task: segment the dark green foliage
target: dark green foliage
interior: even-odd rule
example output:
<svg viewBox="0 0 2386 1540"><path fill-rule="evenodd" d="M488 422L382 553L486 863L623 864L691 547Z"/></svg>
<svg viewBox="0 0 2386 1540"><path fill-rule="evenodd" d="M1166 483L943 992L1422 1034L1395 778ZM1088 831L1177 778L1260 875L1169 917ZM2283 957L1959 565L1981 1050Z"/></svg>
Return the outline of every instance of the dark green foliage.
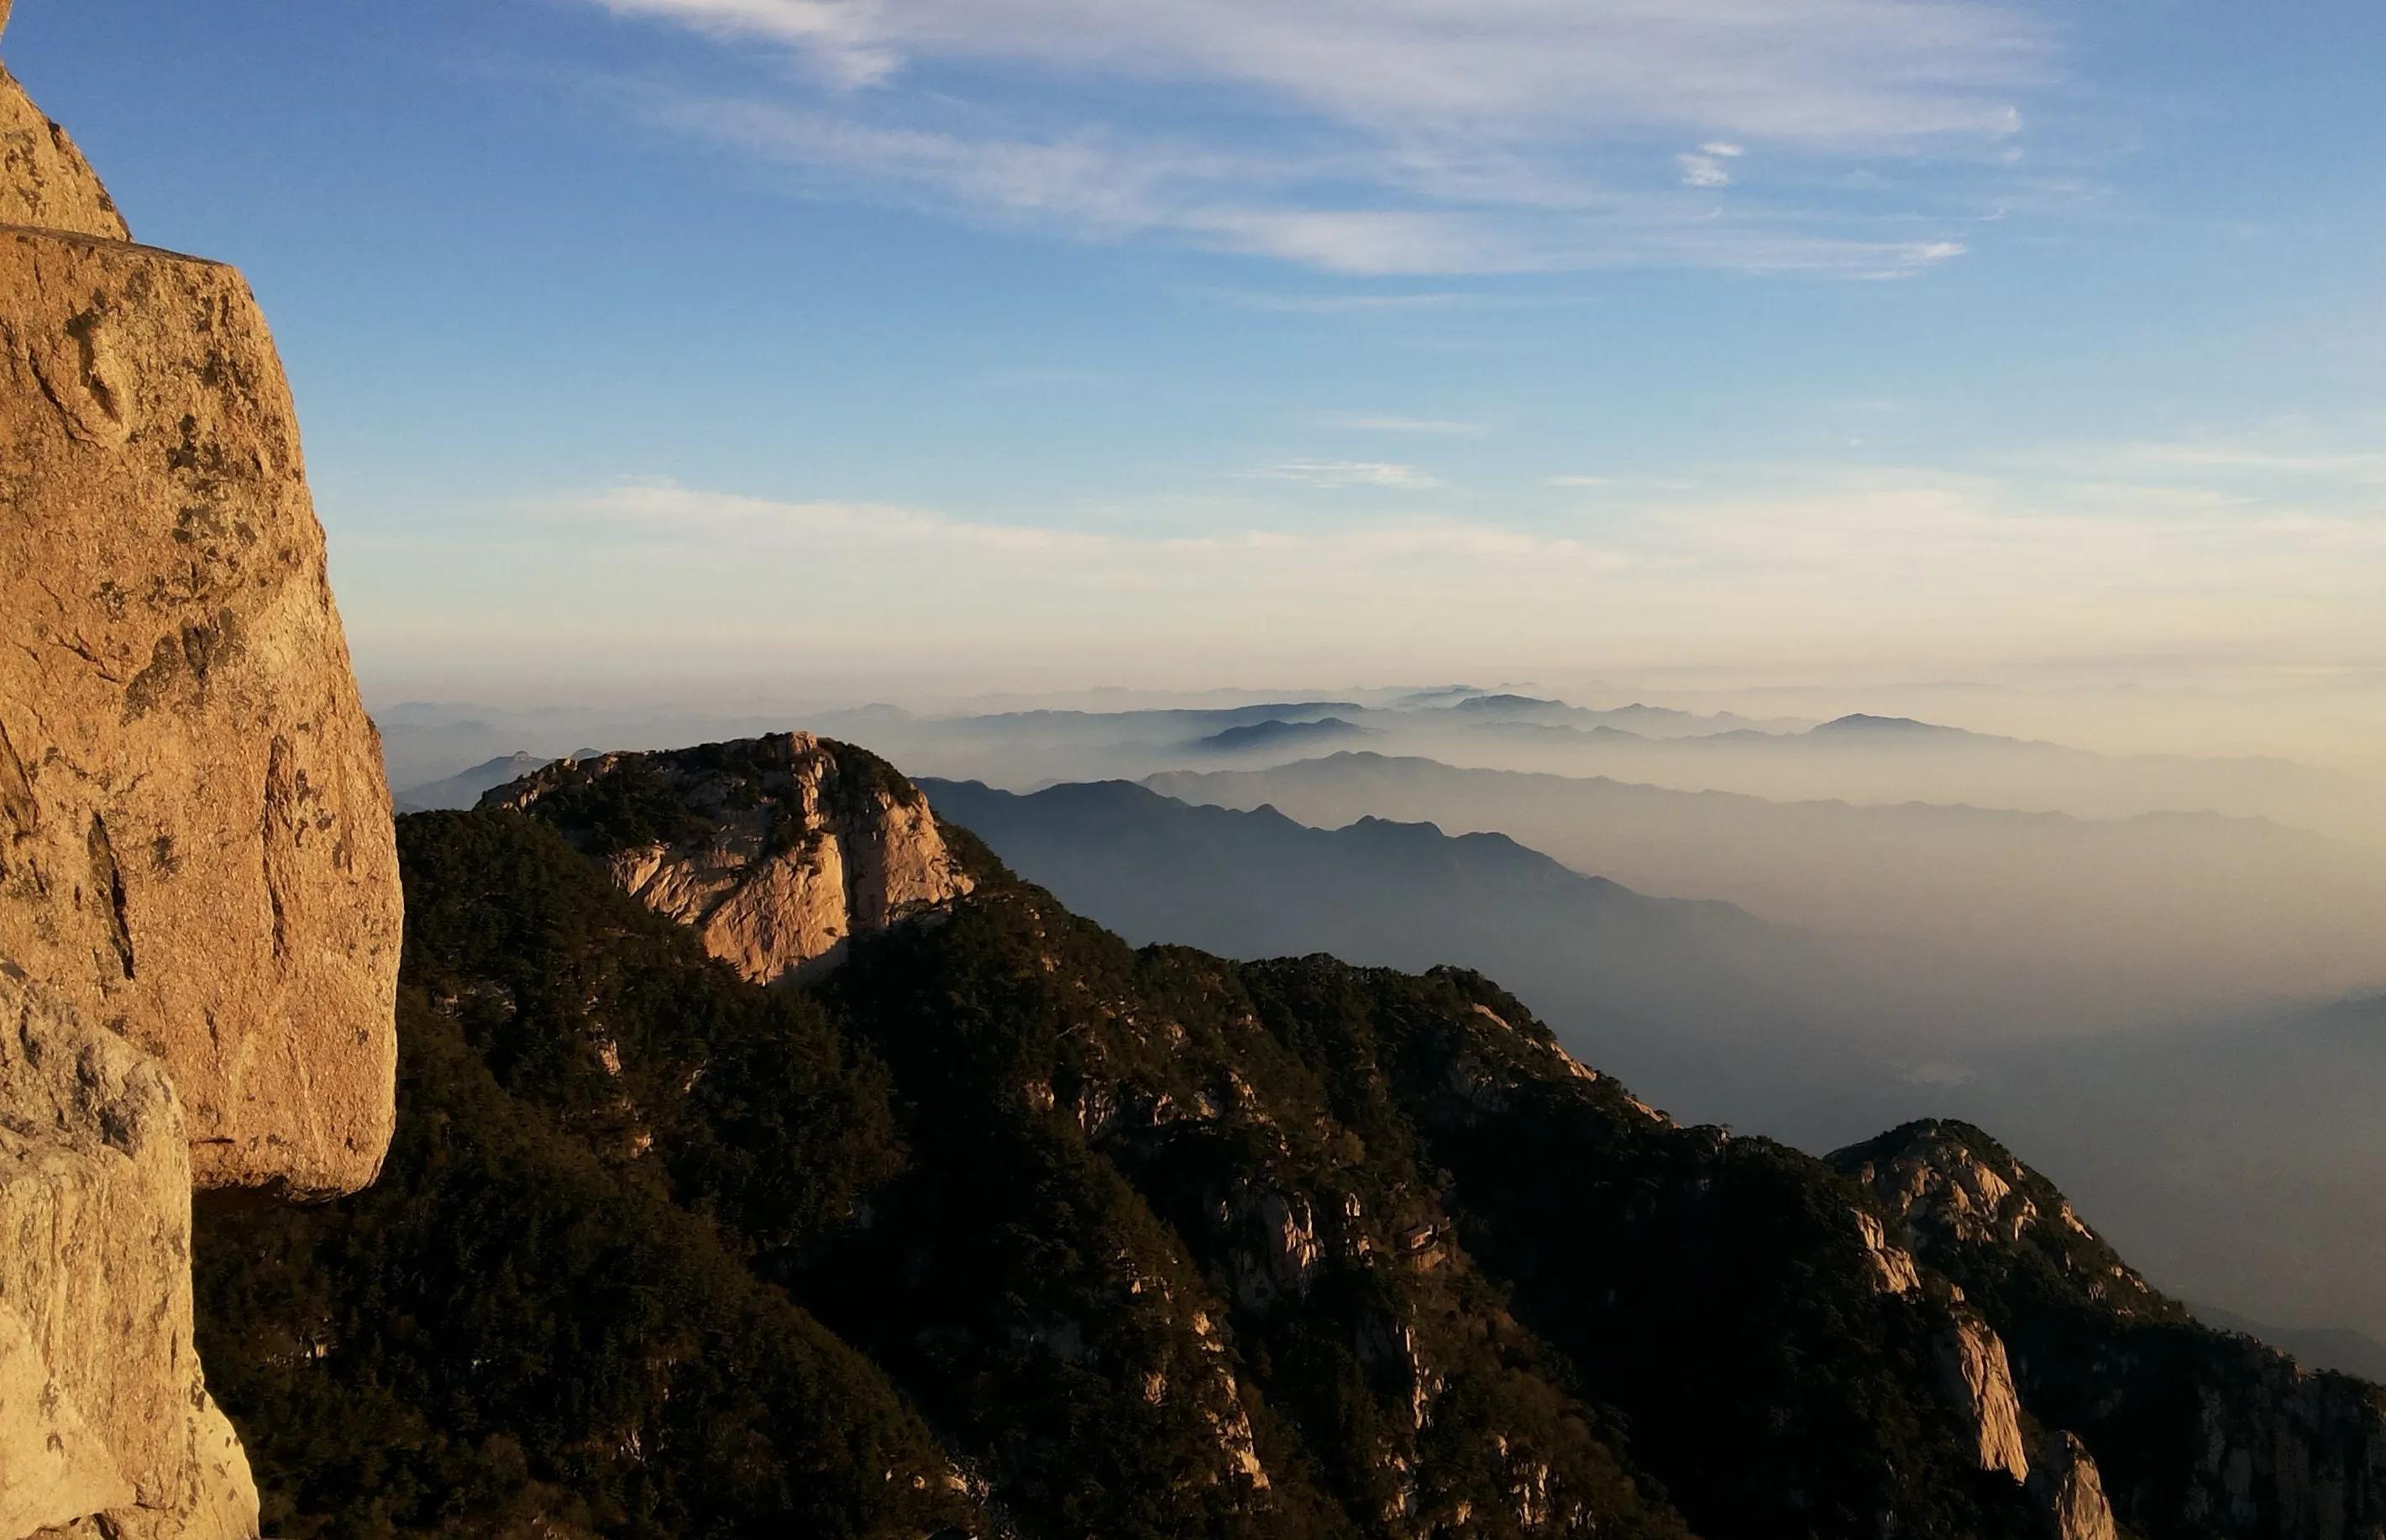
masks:
<svg viewBox="0 0 2386 1540"><path fill-rule="evenodd" d="M2016 1489L1971 1468L1929 1361L1939 1307L1873 1291L1846 1180L1790 1150L1667 1125L1568 1062L1518 1003L1472 973L1360 970L1325 958L1243 966L1178 948L1133 949L1011 877L961 831L948 836L982 887L951 912L860 944L810 991L753 987L622 894L538 819L480 813L420 815L400 825L408 902L399 1134L380 1186L320 1209L207 1213L197 1258L205 1354L285 1534L927 1534L944 1523L1051 1540L1567 1534L1657 1540L1817 1536L2012 1536L2028 1528ZM668 795L615 768L622 793L536 806L581 840L690 835ZM954 1463L986 1483L987 1518L945 1484ZM706 768L743 773L733 745Z"/></svg>
<svg viewBox="0 0 2386 1540"><path fill-rule="evenodd" d="M718 811L765 806L783 799L792 784L790 771L798 741L783 734L703 745L664 754L616 755L583 762L559 761L538 773L537 814L583 849L608 853L644 845L689 846L709 843L719 831ZM823 778L821 790L834 820L868 816L873 798L902 808L921 803L922 793L883 758L855 745L825 741L819 747L834 759L835 772ZM781 848L799 844L803 831L783 808L776 834ZM690 787L700 783L712 805L700 807L690 797Z"/></svg>
<svg viewBox="0 0 2386 1540"><path fill-rule="evenodd" d="M267 1530L283 1536L512 1534L909 1535L969 1519L970 1507L945 1491L940 1452L877 1371L737 1263L707 1221L674 1206L639 1173L601 1161L544 1108L507 1094L449 1017L410 986L403 995L400 1131L379 1184L333 1207L206 1212L197 1229L200 1344L216 1394L241 1426L266 1502Z"/></svg>
<svg viewBox="0 0 2386 1540"><path fill-rule="evenodd" d="M688 933L618 893L537 823L518 815L433 813L400 824L408 926L405 978L441 1002L506 1089L532 1100L595 1149L612 1156L650 1139L684 1194L699 1196L747 1246L773 1251L795 1250L848 1220L861 1194L893 1175L904 1159L884 1068L850 1047L807 995L755 988L704 955Z"/></svg>
<svg viewBox="0 0 2386 1540"><path fill-rule="evenodd" d="M1517 1471L1536 1470L1534 1503L1598 1519L1602 1534L1680 1534L1662 1503L1650 1500L1607 1440L1614 1422L1558 1389L1562 1367L1505 1312L1500 1288L1462 1261L1425 1272L1390 1256L1393 1233L1438 1209L1428 1173L1404 1123L1353 1064L1311 1064L1263 1027L1237 966L1178 948L1132 949L1031 889L998 877L945 926L897 934L858 953L823 990L830 1008L881 1051L923 1108L919 1166L944 1174L947 1215L1009 1207L1004 1194L1041 1189L1039 1175L1011 1149L1064 1147L1103 1179L1080 1181L1081 1193L1110 1186L1144 1229L1143 1247L1174 1249L1197 1271L1267 1410L1297 1438L1306 1470L1348 1517L1315 1532L1377 1534L1404 1500L1395 1454L1418 1472L1412 1502L1424 1521L1471 1512L1476 1533L1513 1534ZM1254 1206L1270 1197L1303 1205L1323 1244L1304 1287L1271 1299L1246 1299L1237 1282L1254 1263ZM1046 1294L1074 1256L1006 1271L1004 1245L979 1243L983 1271L944 1308L960 1315L988 1292ZM1465 1003L1442 983L1322 962L1383 1003L1414 993L1420 1011L1463 1014ZM1425 1366L1432 1421L1415 1427L1415 1365L1391 1345L1406 1336ZM1155 1533L1202 1533L1199 1510L1180 1507L1174 1531L1162 1513ZM1086 1215L1040 1213L1032 1233L1063 1233ZM1129 1405L1112 1415L1127 1440L1149 1413ZM1090 1408L1108 1405L1117 1389L1089 1383L1077 1391ZM1284 1512L1262 1533L1307 1533ZM984 1383L946 1365L936 1383ZM1177 1277L1169 1285L1187 1300L1199 1284ZM1345 1227L1346 1203L1363 1217Z"/></svg>
<svg viewBox="0 0 2386 1540"><path fill-rule="evenodd" d="M709 839L713 823L688 805L675 779L651 756L628 756L578 764L561 760L541 772L541 815L578 844L608 851L654 844L675 845ZM762 771L757 765L750 770L759 793Z"/></svg>
<svg viewBox="0 0 2386 1540"><path fill-rule="evenodd" d="M1936 1390L1932 1339L1945 1319L1925 1305L1877 1293L1853 1223L1862 1197L1817 1161L1773 1144L1664 1124L1636 1107L1614 1082L1551 1072L1554 1042L1515 1000L1473 973L1443 969L1398 991L1369 976L1312 960L1254 967L1246 976L1265 1020L1307 1055L1327 1064L1380 1066L1383 1075L1351 1077L1355 1087L1382 1086L1383 1108L1357 1116L1404 1119L1445 1175L1445 1200L1468 1249L1513 1288L1515 1313L1565 1354L1584 1392L1628 1413L1633 1457L1663 1479L1692 1525L1711 1535L1847 1535L1873 1533L1879 1514L1896 1513L1900 1534L1958 1537L2031 1534L2031 1519L2013 1484L1972 1471L1954 1417Z"/></svg>

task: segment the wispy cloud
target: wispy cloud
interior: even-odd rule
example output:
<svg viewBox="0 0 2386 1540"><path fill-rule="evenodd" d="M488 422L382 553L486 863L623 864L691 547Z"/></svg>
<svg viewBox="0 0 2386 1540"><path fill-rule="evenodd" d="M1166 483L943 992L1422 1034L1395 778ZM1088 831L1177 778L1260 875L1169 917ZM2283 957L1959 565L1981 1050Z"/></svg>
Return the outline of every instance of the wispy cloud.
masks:
<svg viewBox="0 0 2386 1540"><path fill-rule="evenodd" d="M1293 294L1242 290L1205 290L1206 297L1237 308L1287 315L1344 316L1395 315L1432 311L1509 307L1525 303L1580 303L1576 300L1554 299L1535 301L1473 291L1444 290L1400 293Z"/></svg>
<svg viewBox="0 0 2386 1540"><path fill-rule="evenodd" d="M1356 413L1335 413L1322 419L1325 426L1356 431L1397 434L1481 437L1488 432L1486 426L1478 421Z"/></svg>
<svg viewBox="0 0 2386 1540"><path fill-rule="evenodd" d="M1121 6L1107 0L601 0L613 11L673 19L720 34L782 41L843 81L876 85L954 59L1021 64L1063 77L1159 78L1237 87L1261 101L1379 128L1689 124L1738 140L1900 147L1938 135L1999 135L2013 131L2016 94L2045 83L2054 69L2053 32L2017 6L1983 0L1812 0L1793 6L1739 0L1391 0L1380 5L1283 5L1275 0L1183 0L1172 5Z"/></svg>
<svg viewBox="0 0 2386 1540"><path fill-rule="evenodd" d="M1711 154L1697 154L1684 153L1676 157L1684 185L1696 188L1717 188L1731 185L1734 180L1720 158Z"/></svg>
<svg viewBox="0 0 2386 1540"><path fill-rule="evenodd" d="M1966 188L1987 207L2022 120L2018 104L2060 78L2055 33L2020 7L1994 0L1821 0L1788 6L1742 0L1396 1L1367 6L1228 0L1133 6L1078 0L585 0L727 41L780 44L807 67L777 91L646 86L639 104L649 118L800 169L811 193L898 200L1092 240L1162 240L1353 275L1543 273L1635 264L1856 275L1918 271L1963 249L1931 222L1959 223ZM1856 170L1885 158L1937 172L1933 187L1904 207L1822 196L1822 169ZM1743 156L1790 170L1766 200L1738 193L1727 207L1686 194L1730 185ZM1695 144L1650 175L1647 144Z"/></svg>
<svg viewBox="0 0 2386 1540"><path fill-rule="evenodd" d="M1443 484L1438 480L1406 464L1367 461L1321 460L1287 462L1264 468L1251 474L1263 478L1294 482L1324 489L1367 487L1408 491L1431 490Z"/></svg>
<svg viewBox="0 0 2386 1540"><path fill-rule="evenodd" d="M2230 473L2338 480L2367 485L2386 485L2386 452L2292 449L2242 442L2185 442L2181 443L2141 443L2129 445L2122 457L2137 467L2194 474Z"/></svg>

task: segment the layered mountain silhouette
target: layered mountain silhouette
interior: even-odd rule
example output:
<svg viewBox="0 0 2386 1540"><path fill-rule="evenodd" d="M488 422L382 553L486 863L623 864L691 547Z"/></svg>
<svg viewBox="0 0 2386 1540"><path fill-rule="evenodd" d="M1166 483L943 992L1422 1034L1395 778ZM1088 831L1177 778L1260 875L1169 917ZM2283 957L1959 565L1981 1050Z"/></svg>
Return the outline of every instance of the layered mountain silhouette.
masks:
<svg viewBox="0 0 2386 1540"><path fill-rule="evenodd" d="M473 765L445 778L398 790L393 794L401 812L461 809L474 806L486 792L522 778L555 761L549 757L519 751Z"/></svg>
<svg viewBox="0 0 2386 1540"><path fill-rule="evenodd" d="M1730 730L1656 733L1625 731L1603 714L1508 711L1467 721L1468 732L1438 742L1424 733L1378 745L1439 758L1466 759L1469 746L1510 768L1612 776L1687 789L1735 791L1778 799L1843 798L1873 802L1920 801L2118 818L2152 811L2207 811L2264 817L2369 843L2386 842L2386 820L2376 785L2277 757L2198 757L2179 755L2113 755L1900 717L1852 713L1805 729L1745 726ZM1415 713L1413 722L1431 721L1432 713Z"/></svg>
<svg viewBox="0 0 2386 1540"><path fill-rule="evenodd" d="M1133 942L1174 941L1245 959L1326 952L1349 961L1418 970L1451 962L1499 976L1554 1023L1569 1045L1624 1075L1664 1105L1689 1115L1747 1117L1762 1107L1796 1127L1875 1077L1847 1069L1893 1050L1858 1032L1854 1001L1877 1015L1883 985L1812 935L1759 920L1728 903L1652 898L1568 868L1501 834L1446 835L1433 825L1366 818L1337 830L1310 828L1267 807L1247 811L1189 805L1127 783L1068 784L1021 796L972 783L921 782L939 815L978 833L1011 868Z"/></svg>
<svg viewBox="0 0 2386 1540"><path fill-rule="evenodd" d="M1655 895L1727 899L1769 920L1873 942L1881 964L1938 986L1945 1008L2032 1030L2066 1030L2291 993L2321 994L2376 985L2382 964L2372 917L2386 910L2386 869L2357 848L2261 820L2181 813L2103 820L1956 806L1779 803L1734 794L1686 792L1610 779L1464 769L1425 759L1347 751L1262 771L1170 772L1149 778L1151 788L1186 801L1242 808L1271 806L1305 823L1336 828L1364 816L1432 822L1450 832L1501 832L1571 866Z"/></svg>
<svg viewBox="0 0 2386 1540"><path fill-rule="evenodd" d="M699 920L622 891L637 850L700 848L700 825L772 830L738 870L806 859L826 824L916 810L916 795L843 745L779 743L573 768L564 794L400 820L408 904L398 1132L380 1183L338 1205L203 1212L196 1240L200 1333L214 1391L244 1432L275 1534L1124 1536L2024 1536L2266 1537L2365 1534L2386 1519L2371 1473L2386 1457L2382 1393L2203 1328L2129 1270L2045 1181L1968 1125L1916 1123L1823 1161L1765 1140L1675 1123L1572 1056L1517 998L1472 971L1392 972L1317 957L1251 964L1169 945L1136 950L1014 875L957 825L935 831L966 881L845 947L832 970L755 983L707 950ZM809 776L824 760L858 795Z"/></svg>
<svg viewBox="0 0 2386 1540"><path fill-rule="evenodd" d="M1198 740L1197 747L1219 754L1254 755L1309 752L1325 745L1346 744L1370 736L1370 731L1337 716L1310 720L1287 720L1277 718L1226 728Z"/></svg>

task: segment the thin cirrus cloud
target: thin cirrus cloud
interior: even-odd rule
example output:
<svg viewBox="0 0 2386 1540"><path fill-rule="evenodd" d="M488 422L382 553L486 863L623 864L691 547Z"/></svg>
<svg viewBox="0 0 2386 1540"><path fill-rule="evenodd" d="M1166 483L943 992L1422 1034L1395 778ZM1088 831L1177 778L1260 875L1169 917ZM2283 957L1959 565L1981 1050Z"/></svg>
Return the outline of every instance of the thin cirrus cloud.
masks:
<svg viewBox="0 0 2386 1540"><path fill-rule="evenodd" d="M1258 477L1323 489L1370 488L1406 491L1432 490L1443 484L1439 480L1410 465L1389 462L1338 460L1301 460L1268 466L1250 474Z"/></svg>
<svg viewBox="0 0 2386 1540"><path fill-rule="evenodd" d="M1413 0L1284 6L1274 0L1195 0L1139 6L1075 0L584 0L623 17L674 25L723 43L725 56L762 42L803 64L762 85L643 81L619 89L647 119L785 167L807 194L883 199L1087 241L1168 243L1348 275L1469 275L1581 270L1626 264L1869 276L1925 269L1962 251L1961 228L1995 207L2022 141L2023 104L2060 89L2065 72L2056 31L2029 10L1996 0ZM1911 202L1827 193L1833 177L1891 158L1908 167ZM1667 174L1651 174L1651 147L1687 141L1697 148L1658 159Z"/></svg>
<svg viewBox="0 0 2386 1540"><path fill-rule="evenodd" d="M1485 424L1468 420L1359 413L1335 413L1324 418L1323 422L1326 427L1376 433L1436 436L1480 437L1488 432Z"/></svg>

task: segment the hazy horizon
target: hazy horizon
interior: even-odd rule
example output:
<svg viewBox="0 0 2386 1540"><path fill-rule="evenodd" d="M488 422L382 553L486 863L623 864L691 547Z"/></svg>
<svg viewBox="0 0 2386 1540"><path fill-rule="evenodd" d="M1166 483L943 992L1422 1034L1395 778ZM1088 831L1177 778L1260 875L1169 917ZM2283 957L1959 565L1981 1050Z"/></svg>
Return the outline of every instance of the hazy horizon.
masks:
<svg viewBox="0 0 2386 1540"><path fill-rule="evenodd" d="M2386 349L2380 349L2380 101L2360 62L2375 10L1870 0L1777 8L1398 5L1284 11L1238 0L1113 9L1070 0L562 0L357 15L278 0L220 15L145 0L27 6L9 32L11 66L104 167L143 239L244 263L288 356L356 662L380 699L587 699L593 689L947 700L986 692L1405 679L1542 679L1555 693L1748 703L1782 689L1807 712L1891 711L2102 748L2386 759ZM1896 690L1897 681L1978 681L1986 693Z"/></svg>

